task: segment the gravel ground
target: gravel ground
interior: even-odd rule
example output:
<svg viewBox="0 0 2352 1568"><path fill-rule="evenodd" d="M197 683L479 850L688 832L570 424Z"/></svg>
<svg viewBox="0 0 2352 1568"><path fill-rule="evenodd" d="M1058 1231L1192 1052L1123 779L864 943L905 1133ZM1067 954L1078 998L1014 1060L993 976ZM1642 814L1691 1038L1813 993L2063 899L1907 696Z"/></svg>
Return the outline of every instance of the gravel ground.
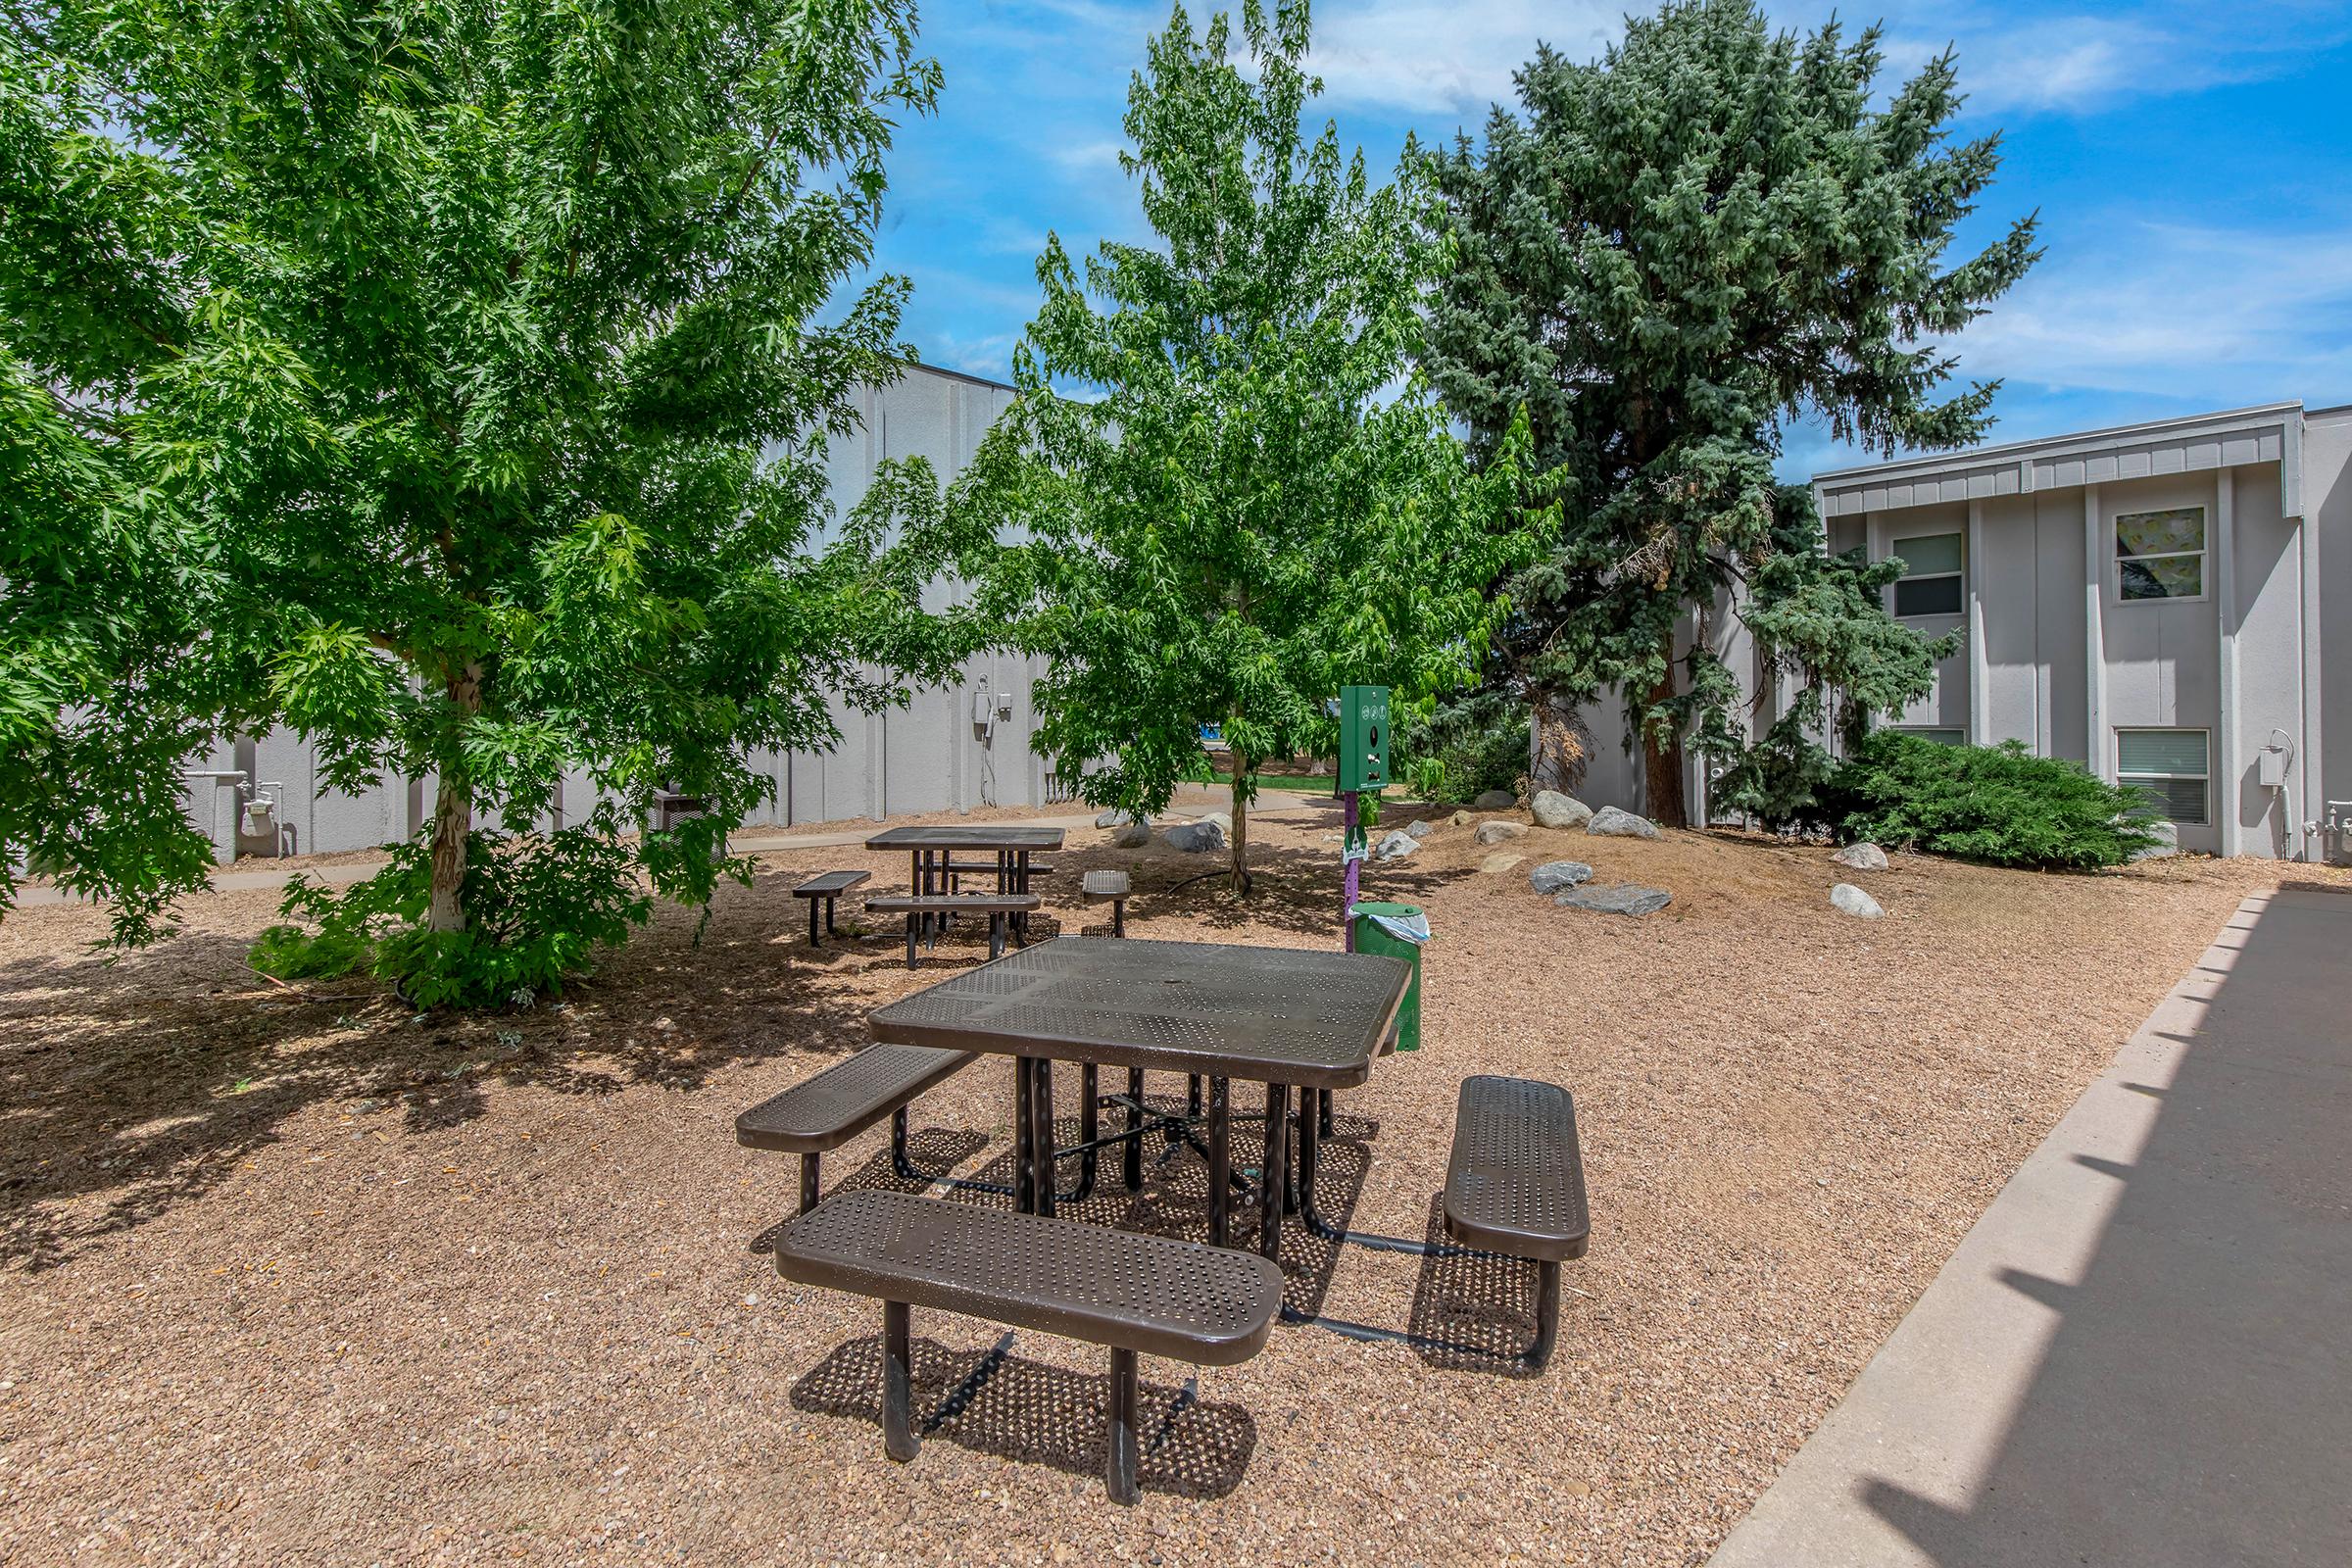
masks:
<svg viewBox="0 0 2352 1568"><path fill-rule="evenodd" d="M763 1238L793 1203L795 1161L736 1147L733 1114L858 1046L867 1009L978 955L968 938L910 979L891 929L812 955L790 884L815 868L867 864L892 886L905 860L843 850L772 852L755 889L726 889L702 946L677 910L561 1004L507 1018L416 1018L358 981L278 987L241 962L276 895L253 890L198 900L175 940L109 966L86 951L104 918L81 906L21 910L0 934L0 1559L13 1563L1452 1562L1698 1563L1842 1392L2004 1180L2248 892L2276 883L2278 868L2190 858L2099 877L2040 877L1899 858L1887 873L1845 873L1820 849L1682 833L1643 843L1537 830L1503 848L1527 858L1500 875L1466 826L1443 826L1410 861L1369 870L1366 890L1429 907L1424 1048L1343 1097L1324 1200L1360 1228L1422 1235L1432 1226L1458 1080L1486 1070L1551 1078L1578 1094L1595 1232L1591 1257L1571 1267L1558 1355L1541 1379L1288 1327L1249 1365L1207 1372L1147 1359L1145 1501L1113 1510L1100 1484L1103 1353L1022 1334L974 1395L949 1398L1001 1342L990 1324L917 1313L917 1405L941 1414L915 1464L889 1464L874 1424L878 1307L781 1282ZM1133 933L1314 947L1330 942L1336 875L1328 806L1253 821L1261 895L1237 908L1206 884L1167 891L1204 862L1161 850L1126 857L1080 830L1047 893L1071 929L1107 926L1073 899L1078 868L1134 865ZM1525 1336L1533 1274L1298 1244L1285 1245L1294 1305L1500 1346ZM1009 1064L984 1061L918 1103L918 1154L977 1171L1006 1161ZM1527 890L1525 870L1559 856L1676 892L1668 911L1642 920L1558 909ZM1200 1167L1180 1159L1138 1200L1098 1196L1087 1217L1200 1235ZM827 1184L890 1184L878 1133L831 1159ZM1851 876L1887 906L1875 924L1832 912L1827 888Z"/></svg>

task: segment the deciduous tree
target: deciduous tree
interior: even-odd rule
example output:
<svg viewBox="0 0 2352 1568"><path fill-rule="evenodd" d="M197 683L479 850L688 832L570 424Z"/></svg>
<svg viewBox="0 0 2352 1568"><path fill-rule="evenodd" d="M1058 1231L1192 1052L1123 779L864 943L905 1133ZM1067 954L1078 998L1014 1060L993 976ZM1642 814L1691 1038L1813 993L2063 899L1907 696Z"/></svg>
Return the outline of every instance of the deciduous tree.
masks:
<svg viewBox="0 0 2352 1568"><path fill-rule="evenodd" d="M197 744L279 722L315 739L334 785L429 772L436 788L418 963L459 964L472 942L468 901L528 840L485 860L469 840L496 818L524 830L568 769L587 769L607 801L592 827L606 837L638 817L660 784L708 798L714 811L625 856L559 856L600 881L643 873L661 893L707 900L720 835L772 787L744 754L829 741L828 692L869 709L953 666L955 626L920 612L918 593L950 551L928 473L891 468L836 530L823 447L853 427L852 390L901 374L903 280L886 276L834 296L869 263L895 119L931 105L939 74L915 49L911 0L692 0L624 8L365 0L190 6L172 0L63 0L7 10L0 25L0 473L9 514L0 560L0 868L20 855L117 904L120 935L139 939L175 893L202 882L201 843L177 816L174 765Z"/></svg>
<svg viewBox="0 0 2352 1568"><path fill-rule="evenodd" d="M1258 763L1333 743L1329 702L1344 683L1390 684L1403 698L1469 678L1506 606L1485 590L1539 550L1549 515L1523 504L1523 440L1498 430L1490 466L1477 471L1411 366L1425 294L1448 265L1448 242L1433 233L1425 158L1409 144L1393 184L1373 185L1360 152L1344 160L1332 125L1309 141L1300 119L1320 85L1300 69L1310 30L1305 3L1242 11L1243 64L1224 14L1199 33L1179 7L1130 88L1123 168L1136 179L1156 245L1103 242L1080 271L1054 235L1037 267L1046 300L1014 361L1020 396L962 483L958 505L1026 534L993 563L988 600L1012 617L1018 642L1051 661L1038 692L1040 750L1086 765L1085 798L1144 814L1163 809L1179 781L1208 775L1201 726L1219 724L1232 762L1232 883L1248 891L1248 812Z"/></svg>

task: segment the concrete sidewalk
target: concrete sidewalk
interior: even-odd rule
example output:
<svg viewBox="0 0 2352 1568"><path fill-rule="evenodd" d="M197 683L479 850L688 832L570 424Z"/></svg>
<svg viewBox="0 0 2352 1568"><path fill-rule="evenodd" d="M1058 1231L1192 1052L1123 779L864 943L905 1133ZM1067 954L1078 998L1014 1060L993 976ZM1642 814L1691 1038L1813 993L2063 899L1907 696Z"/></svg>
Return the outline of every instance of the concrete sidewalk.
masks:
<svg viewBox="0 0 2352 1568"><path fill-rule="evenodd" d="M1711 1568L2193 1568L2352 1564L2352 896L2293 886L2247 901L2209 951L2010 1182L1838 1407L1713 1558Z"/></svg>

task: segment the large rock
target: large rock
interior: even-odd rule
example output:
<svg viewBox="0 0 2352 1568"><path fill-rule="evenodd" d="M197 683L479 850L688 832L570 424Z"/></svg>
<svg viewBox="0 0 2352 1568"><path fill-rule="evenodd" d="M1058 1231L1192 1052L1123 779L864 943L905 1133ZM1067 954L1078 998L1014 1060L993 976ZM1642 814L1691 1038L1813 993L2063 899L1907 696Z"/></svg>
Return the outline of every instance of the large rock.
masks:
<svg viewBox="0 0 2352 1568"><path fill-rule="evenodd" d="M1471 803L1473 809L1484 811L1511 809L1516 806L1516 798L1511 792L1502 790L1489 790L1478 795Z"/></svg>
<svg viewBox="0 0 2352 1568"><path fill-rule="evenodd" d="M1836 862L1853 869L1874 871L1887 869L1888 859L1881 847L1864 840L1841 848L1832 856Z"/></svg>
<svg viewBox="0 0 2352 1568"><path fill-rule="evenodd" d="M1547 828L1572 828L1589 822L1594 814L1591 808L1571 797L1556 791L1540 789L1533 798L1530 808L1537 825Z"/></svg>
<svg viewBox="0 0 2352 1568"><path fill-rule="evenodd" d="M1592 814L1585 826L1589 834L1603 836L1620 836L1653 839L1658 838L1658 830L1648 819L1613 807L1604 807Z"/></svg>
<svg viewBox="0 0 2352 1568"><path fill-rule="evenodd" d="M1592 866L1584 862L1564 859L1547 862L1537 867L1530 874L1530 887L1538 894L1554 894L1590 880L1594 873Z"/></svg>
<svg viewBox="0 0 2352 1568"><path fill-rule="evenodd" d="M1224 827L1211 817L1197 821L1172 825L1163 830L1163 839L1172 848L1187 854L1206 853L1224 850L1228 843Z"/></svg>
<svg viewBox="0 0 2352 1568"><path fill-rule="evenodd" d="M1456 809L1447 818L1448 825L1457 827L1467 825L1472 819L1470 812L1464 809Z"/></svg>
<svg viewBox="0 0 2352 1568"><path fill-rule="evenodd" d="M2174 857L2180 853L2178 830L2175 824L2167 820L2154 820L2146 825L2156 836L2157 842L2131 855L2130 859L2133 862L2149 859Z"/></svg>
<svg viewBox="0 0 2352 1568"><path fill-rule="evenodd" d="M1434 820L1425 818L1408 823L1403 830L1416 840L1426 839L1438 826Z"/></svg>
<svg viewBox="0 0 2352 1568"><path fill-rule="evenodd" d="M1524 836L1528 830L1524 824L1506 819L1495 819L1480 823L1475 835L1477 843L1483 846L1491 846Z"/></svg>
<svg viewBox="0 0 2352 1568"><path fill-rule="evenodd" d="M1671 895L1665 890L1628 883L1606 885L1573 887L1559 894L1553 902L1560 906L1626 915L1646 915L1664 908L1671 903Z"/></svg>
<svg viewBox="0 0 2352 1568"><path fill-rule="evenodd" d="M1503 851L1489 855L1482 861L1479 868L1483 874L1498 874L1509 871L1524 860L1525 857L1515 853Z"/></svg>
<svg viewBox="0 0 2352 1568"><path fill-rule="evenodd" d="M1095 826L1100 829L1111 829L1129 825L1139 820L1123 809L1109 808L1099 813L1095 820ZM1141 819L1148 826L1149 817Z"/></svg>
<svg viewBox="0 0 2352 1568"><path fill-rule="evenodd" d="M1114 847L1127 850L1136 850L1146 848L1151 841L1152 831L1149 825L1139 822L1131 822L1119 828L1113 835L1111 841Z"/></svg>
<svg viewBox="0 0 2352 1568"><path fill-rule="evenodd" d="M1199 818L1200 822L1216 824L1222 833L1230 835L1233 827L1233 817L1226 811L1212 811Z"/></svg>
<svg viewBox="0 0 2352 1568"><path fill-rule="evenodd" d="M1406 831L1391 831L1380 841L1375 851L1377 859L1385 861L1402 858L1414 853L1420 846L1419 841Z"/></svg>
<svg viewBox="0 0 2352 1568"><path fill-rule="evenodd" d="M1874 919L1883 917L1885 910L1867 892L1850 883L1840 883L1834 886L1830 893L1830 904L1839 911L1859 918Z"/></svg>

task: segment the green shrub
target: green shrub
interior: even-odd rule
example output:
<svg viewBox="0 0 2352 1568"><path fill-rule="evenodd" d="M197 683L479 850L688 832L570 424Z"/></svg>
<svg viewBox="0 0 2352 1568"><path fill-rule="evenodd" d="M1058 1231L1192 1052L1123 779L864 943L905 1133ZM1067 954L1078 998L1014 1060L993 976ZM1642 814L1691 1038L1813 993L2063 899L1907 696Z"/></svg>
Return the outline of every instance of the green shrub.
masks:
<svg viewBox="0 0 2352 1568"><path fill-rule="evenodd" d="M1392 741L1392 773L1424 799L1448 798L1466 800L1491 789L1515 791L1530 766L1530 716L1524 704L1502 692L1482 692L1433 706L1427 712L1405 711Z"/></svg>
<svg viewBox="0 0 2352 1568"><path fill-rule="evenodd" d="M2106 784L2073 761L2031 756L2017 740L1990 747L1945 745L1886 730L1868 736L1820 791L1825 815L1846 841L1862 840L2004 866L2083 869L2123 864L2135 851L2155 845L2155 806L2141 791Z"/></svg>
<svg viewBox="0 0 2352 1568"><path fill-rule="evenodd" d="M385 981L417 1007L527 1005L541 996L560 995L564 980L590 967L596 948L620 946L631 928L649 920L653 902L637 878L635 851L606 833L580 826L544 836L520 837L476 829L468 838L463 902L469 921L464 930L433 932L425 924L430 883L429 852L423 838L394 848L391 862L375 875L339 893L298 876L290 883L279 912L289 922L265 929L249 955L255 968L282 978L332 977L364 971Z"/></svg>

